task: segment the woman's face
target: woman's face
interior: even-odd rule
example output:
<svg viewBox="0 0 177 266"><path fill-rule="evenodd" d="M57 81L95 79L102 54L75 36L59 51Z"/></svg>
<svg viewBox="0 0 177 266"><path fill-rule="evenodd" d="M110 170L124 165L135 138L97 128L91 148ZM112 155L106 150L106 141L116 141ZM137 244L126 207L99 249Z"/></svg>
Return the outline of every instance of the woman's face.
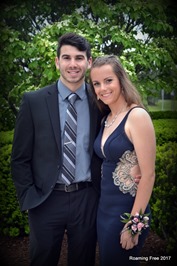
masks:
<svg viewBox="0 0 177 266"><path fill-rule="evenodd" d="M102 101L107 105L110 105L114 103L119 99L121 92L121 88L119 80L113 70L112 66L108 64L98 67L94 67L91 71L90 75L93 86L98 99L99 98Z"/></svg>

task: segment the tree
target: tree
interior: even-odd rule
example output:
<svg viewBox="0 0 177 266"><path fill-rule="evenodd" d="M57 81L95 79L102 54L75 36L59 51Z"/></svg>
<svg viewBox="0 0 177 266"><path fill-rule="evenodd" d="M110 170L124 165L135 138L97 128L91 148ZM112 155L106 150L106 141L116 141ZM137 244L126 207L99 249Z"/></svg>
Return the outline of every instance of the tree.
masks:
<svg viewBox="0 0 177 266"><path fill-rule="evenodd" d="M144 98L149 94L153 95L163 88L168 92L177 87L177 72L176 68L177 58L176 46L177 42L175 26L175 13L172 5L163 0L156 1L155 4L153 0L145 1L132 0L116 1L91 0L87 1L69 1L66 6L55 0L47 1L45 6L42 0L38 1L29 0L24 3L18 5L3 5L1 28L0 53L1 60L0 71L1 87L0 91L2 112L0 117L2 130L13 129L15 117L17 113L20 100L24 91L30 91L53 82L58 78L58 74L55 69L54 62L56 51L57 40L60 35L66 32L73 31L85 36L91 42L93 57L95 57L99 54L115 54L119 56L131 79L136 85ZM141 32L142 38L138 38ZM16 1L10 1L14 4Z"/></svg>

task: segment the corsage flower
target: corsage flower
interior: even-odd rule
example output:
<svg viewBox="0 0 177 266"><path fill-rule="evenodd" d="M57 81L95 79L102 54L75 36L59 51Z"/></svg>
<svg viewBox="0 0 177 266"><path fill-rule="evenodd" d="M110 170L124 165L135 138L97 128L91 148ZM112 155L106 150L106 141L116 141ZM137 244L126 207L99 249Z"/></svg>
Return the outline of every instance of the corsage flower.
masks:
<svg viewBox="0 0 177 266"><path fill-rule="evenodd" d="M143 230L147 229L149 226L149 214L142 214L141 210L140 213L136 212L134 216L130 216L132 215L129 213L124 213L122 217L121 215L122 222L127 224L125 228L121 231L121 235L124 231L126 231L128 230L133 236L138 233L141 234Z"/></svg>

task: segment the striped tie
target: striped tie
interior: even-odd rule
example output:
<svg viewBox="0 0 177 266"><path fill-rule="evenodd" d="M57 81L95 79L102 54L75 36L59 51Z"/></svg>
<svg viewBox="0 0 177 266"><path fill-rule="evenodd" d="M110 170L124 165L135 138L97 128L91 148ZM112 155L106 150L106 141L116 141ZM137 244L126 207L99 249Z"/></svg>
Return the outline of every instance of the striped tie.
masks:
<svg viewBox="0 0 177 266"><path fill-rule="evenodd" d="M78 95L73 93L69 95L68 100L69 102L66 115L66 118L64 130L64 138L63 157L63 164L62 171L61 175L62 179L66 185L70 185L73 181L75 177L75 171L76 151L76 144L77 124L77 113L74 106L74 103Z"/></svg>

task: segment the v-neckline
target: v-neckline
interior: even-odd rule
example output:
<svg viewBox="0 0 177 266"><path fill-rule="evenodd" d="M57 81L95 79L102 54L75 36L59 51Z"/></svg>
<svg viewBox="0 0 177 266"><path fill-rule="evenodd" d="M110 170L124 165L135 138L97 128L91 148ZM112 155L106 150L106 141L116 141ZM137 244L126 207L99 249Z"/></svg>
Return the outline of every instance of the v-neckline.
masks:
<svg viewBox="0 0 177 266"><path fill-rule="evenodd" d="M119 127L120 126L127 115L129 111L125 114L125 115L121 121L117 126L112 132L106 139L104 143L105 144L102 144L102 140L104 128L104 125L102 127L102 131L101 134L102 132L101 143L101 151L104 157L106 158L106 156L104 150L106 144L109 139L115 132ZM106 119L107 118L105 118L103 123L103 125Z"/></svg>
<svg viewBox="0 0 177 266"><path fill-rule="evenodd" d="M104 123L107 117L106 116L103 122L101 134L102 134L100 146L101 148L102 155L106 158L106 156L104 150L106 144L109 139L115 132L123 122L124 120L128 115L132 109L139 107L140 106L135 106L133 107L127 111L127 112L124 117L123 117L121 121L117 126L107 138L104 143L105 144L102 144L102 140L104 128Z"/></svg>

